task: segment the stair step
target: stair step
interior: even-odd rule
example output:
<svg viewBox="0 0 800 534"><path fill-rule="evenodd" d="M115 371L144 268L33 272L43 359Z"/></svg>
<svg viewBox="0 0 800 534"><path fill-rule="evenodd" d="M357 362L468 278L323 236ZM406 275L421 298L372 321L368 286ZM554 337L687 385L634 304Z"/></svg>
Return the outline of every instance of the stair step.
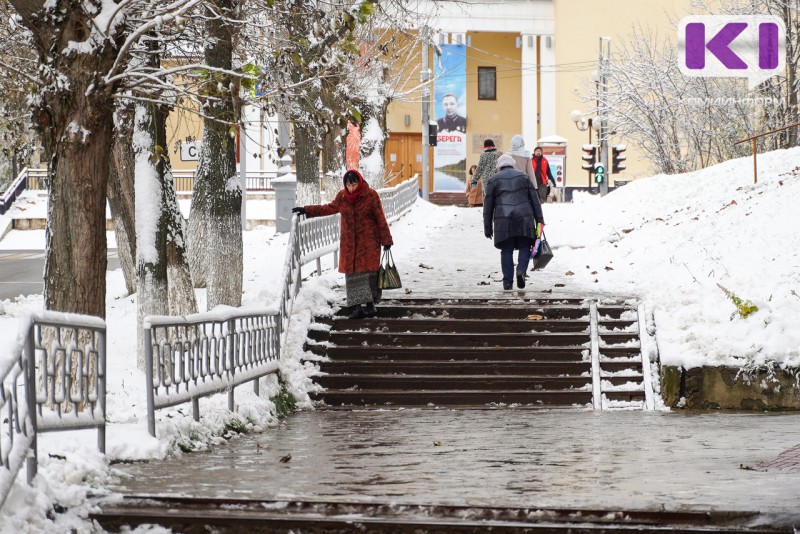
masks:
<svg viewBox="0 0 800 534"><path fill-rule="evenodd" d="M455 346L478 347L523 347L577 345L584 344L588 347L591 340L588 333L541 333L519 334L425 333L391 333L369 332L331 332L328 341L337 346L345 345L388 346L402 346L451 347ZM603 337L605 342L619 344L638 341L638 336L634 334L614 334Z"/></svg>
<svg viewBox="0 0 800 534"><path fill-rule="evenodd" d="M421 318L480 319L508 319L525 320L530 315L540 315L545 319L551 320L562 319L580 319L589 320L589 306L571 305L522 306L501 304L495 305L490 304L480 305L435 305L395 306L382 303L377 306L378 310L378 318ZM343 308L337 312L336 321L349 315L349 308Z"/></svg>
<svg viewBox="0 0 800 534"><path fill-rule="evenodd" d="M641 402L645 400L645 395L643 390L638 391L603 391L603 395L609 400L617 401L636 402Z"/></svg>
<svg viewBox="0 0 800 534"><path fill-rule="evenodd" d="M335 316L316 319L327 326L309 331L304 350L325 358L314 362L321 374L313 379L326 390L314 393L311 397L331 406L347 405L388 406L478 406L497 403L527 406L592 405L592 310L596 305L601 379L602 396L611 408L644 407L644 377L642 373L638 307L625 304L597 303L582 299L534 298L512 297L483 300L398 298L384 300L379 304L377 317L359 320L346 319L349 309L343 307Z"/></svg>
<svg viewBox="0 0 800 534"><path fill-rule="evenodd" d="M575 390L555 391L484 391L466 390L432 391L423 390L409 391L391 389L391 390L350 391L332 390L310 394L313 400L322 400L330 406L343 405L422 406L430 404L440 406L483 406L495 403L537 406L574 405L586 405L592 402L592 390L582 391Z"/></svg>
<svg viewBox="0 0 800 534"><path fill-rule="evenodd" d="M417 333L421 332L430 333L524 333L550 331L563 332L583 332L588 334L590 326L589 321L572 319L548 320L490 319L478 319L426 318L422 319L406 318L386 318L381 317L367 320L358 320L342 319L329 322L336 332L368 329L372 331Z"/></svg>
<svg viewBox="0 0 800 534"><path fill-rule="evenodd" d="M492 361L496 360L533 362L534 361L576 361L581 362L589 359L589 348L580 346L546 347L525 348L513 347L500 348L494 347L404 347L392 346L368 347L363 345L353 346L328 346L320 344L308 344L305 349L321 356L326 356L333 360L360 360L369 361L378 360L382 361L389 360L397 361L404 360L439 361Z"/></svg>
<svg viewBox="0 0 800 534"><path fill-rule="evenodd" d="M461 376L425 375L367 374L339 374L315 377L315 382L331 390L347 390L364 391L378 389L421 390L451 390L458 389L481 390L553 390L591 388L591 376L539 376L535 375L525 376L518 375L504 376L493 375Z"/></svg>
<svg viewBox="0 0 800 534"><path fill-rule="evenodd" d="M319 361L320 371L329 374L369 374L373 373L382 374L437 375L454 375L458 376L473 375L501 376L506 375L559 375L582 376L591 372L591 362L528 362L506 361L457 362L401 361L386 361L336 360L338 361Z"/></svg>

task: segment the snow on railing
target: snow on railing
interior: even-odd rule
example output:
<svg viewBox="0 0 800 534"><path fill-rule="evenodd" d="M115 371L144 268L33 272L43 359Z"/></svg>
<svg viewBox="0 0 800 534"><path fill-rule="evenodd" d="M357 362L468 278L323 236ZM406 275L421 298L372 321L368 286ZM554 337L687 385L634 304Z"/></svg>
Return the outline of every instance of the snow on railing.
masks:
<svg viewBox="0 0 800 534"><path fill-rule="evenodd" d="M47 176L47 168L41 169L34 168L30 169L25 167L18 175L0 199L0 215L4 215L15 201L25 189L46 189L45 183Z"/></svg>
<svg viewBox="0 0 800 534"><path fill-rule="evenodd" d="M37 451L36 436L39 432L97 428L99 451L105 452L106 342L104 321L95 317L44 311L34 314L23 320L17 339L16 355L0 369L0 413L4 423L0 435L0 509L3 504L24 461L27 456L27 480L30 485L37 472Z"/></svg>
<svg viewBox="0 0 800 534"><path fill-rule="evenodd" d="M277 171L255 170L246 170L246 180L245 189L248 191L268 191L272 190L272 180L277 178ZM172 173L175 184L176 192L184 193L193 191L195 179L195 170L181 170L173 169Z"/></svg>
<svg viewBox="0 0 800 534"><path fill-rule="evenodd" d="M281 279L280 299L276 309L269 308L258 310L240 308L196 314L184 317L148 316L143 321L144 336L148 431L155 437L155 410L191 401L194 420L199 420L199 398L224 391L228 391L228 409L234 411L234 387L249 381L254 381L254 390L258 395L258 379L277 370L282 348L285 344L294 301L301 287L301 267L315 260L317 275L322 273L320 257L329 253L334 254L334 269L337 265L340 230L340 215L301 220L294 214L292 218L285 261ZM391 223L413 205L418 196L418 180L416 176L397 186L378 190L387 219Z"/></svg>

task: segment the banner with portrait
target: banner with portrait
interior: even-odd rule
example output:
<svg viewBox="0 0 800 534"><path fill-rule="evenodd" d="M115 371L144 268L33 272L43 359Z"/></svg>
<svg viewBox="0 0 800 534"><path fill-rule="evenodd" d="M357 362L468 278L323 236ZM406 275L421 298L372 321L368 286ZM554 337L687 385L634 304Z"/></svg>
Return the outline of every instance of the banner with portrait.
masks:
<svg viewBox="0 0 800 534"><path fill-rule="evenodd" d="M466 101L466 45L441 45L442 54L434 63L435 88L434 93L434 115L438 128L437 145L434 151L434 174L433 187L434 191L465 191L466 178L467 144L466 130L467 126Z"/></svg>

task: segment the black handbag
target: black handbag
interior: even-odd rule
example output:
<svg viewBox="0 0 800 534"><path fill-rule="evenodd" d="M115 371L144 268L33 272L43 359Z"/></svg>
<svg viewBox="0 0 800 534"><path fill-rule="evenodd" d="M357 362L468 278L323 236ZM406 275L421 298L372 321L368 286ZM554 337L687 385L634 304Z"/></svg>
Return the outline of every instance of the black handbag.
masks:
<svg viewBox="0 0 800 534"><path fill-rule="evenodd" d="M402 287L400 276L397 268L396 268L390 249L383 252L380 267L378 271L378 288L382 290L398 289Z"/></svg>
<svg viewBox="0 0 800 534"><path fill-rule="evenodd" d="M539 270L544 268L550 261L553 257L553 252L543 233L542 235L541 241L533 259L533 270Z"/></svg>

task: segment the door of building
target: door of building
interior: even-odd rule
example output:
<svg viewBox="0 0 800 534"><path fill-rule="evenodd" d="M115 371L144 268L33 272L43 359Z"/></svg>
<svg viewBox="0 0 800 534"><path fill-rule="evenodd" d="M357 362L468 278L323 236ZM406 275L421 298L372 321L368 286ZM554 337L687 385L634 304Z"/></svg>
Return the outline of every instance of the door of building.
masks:
<svg viewBox="0 0 800 534"><path fill-rule="evenodd" d="M385 153L385 164L388 186L393 186L412 177L416 174L421 178L422 172L422 138L421 133L402 133L392 132L386 142ZM429 171L432 177L432 160L429 158Z"/></svg>

